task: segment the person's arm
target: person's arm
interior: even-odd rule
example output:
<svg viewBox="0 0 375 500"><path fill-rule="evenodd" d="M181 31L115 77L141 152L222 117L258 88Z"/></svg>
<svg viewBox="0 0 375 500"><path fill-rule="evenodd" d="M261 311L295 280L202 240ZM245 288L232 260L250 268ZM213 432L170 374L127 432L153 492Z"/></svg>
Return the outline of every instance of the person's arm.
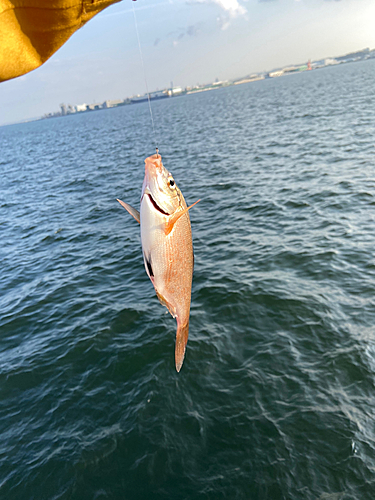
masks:
<svg viewBox="0 0 375 500"><path fill-rule="evenodd" d="M40 66L54 54L70 37L76 31L97 14L110 5L118 2L121 0L0 0L0 82L20 76L33 70Z"/></svg>

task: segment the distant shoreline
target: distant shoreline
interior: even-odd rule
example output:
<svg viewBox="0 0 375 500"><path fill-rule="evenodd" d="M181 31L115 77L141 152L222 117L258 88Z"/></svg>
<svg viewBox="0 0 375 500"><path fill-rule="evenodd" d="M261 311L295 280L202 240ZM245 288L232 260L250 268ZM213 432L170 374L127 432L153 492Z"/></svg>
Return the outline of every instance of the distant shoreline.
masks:
<svg viewBox="0 0 375 500"><path fill-rule="evenodd" d="M155 91L148 94L139 95L117 100L107 100L101 103L74 105L61 104L61 111L46 114L40 117L27 119L11 123L0 125L0 127L14 125L18 125L48 119L85 113L146 102L185 95L189 95L214 90L225 87L235 86L267 79L280 77L312 70L321 69L331 66L363 61L371 59L375 59L375 49L366 48L362 50L354 52L341 56L327 58L316 61L310 61L306 64L292 65L274 69L268 72L251 74L232 81L218 81L194 87L187 87L183 89L179 87L168 88L160 91Z"/></svg>

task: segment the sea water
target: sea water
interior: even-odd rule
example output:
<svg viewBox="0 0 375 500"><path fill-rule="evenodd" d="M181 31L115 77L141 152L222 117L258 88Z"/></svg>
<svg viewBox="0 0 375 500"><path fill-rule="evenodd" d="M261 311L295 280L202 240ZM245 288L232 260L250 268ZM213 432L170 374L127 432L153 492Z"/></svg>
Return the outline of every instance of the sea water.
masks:
<svg viewBox="0 0 375 500"><path fill-rule="evenodd" d="M200 198L201 202L190 211L195 255L189 340L184 365L178 375L173 364L176 323L158 301L143 266L138 225L116 201L117 197L138 208L144 171L144 158L154 153L154 137L147 103L0 128L0 498L15 500L157 499L335 500L375 498L375 84L375 61L365 61L159 101L152 103L160 151L166 168L173 174L189 205Z"/></svg>

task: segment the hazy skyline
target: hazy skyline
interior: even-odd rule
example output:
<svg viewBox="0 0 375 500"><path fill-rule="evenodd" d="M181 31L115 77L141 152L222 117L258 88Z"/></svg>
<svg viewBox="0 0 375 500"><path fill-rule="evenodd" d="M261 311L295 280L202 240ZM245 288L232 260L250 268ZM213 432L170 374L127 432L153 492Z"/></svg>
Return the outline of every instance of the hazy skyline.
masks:
<svg viewBox="0 0 375 500"><path fill-rule="evenodd" d="M289 64L339 55L368 47L375 48L375 31L373 27L375 16L375 2L370 0L161 0L152 2L124 0L102 12L80 30L43 66L24 76L0 84L0 125L40 116L59 109L60 103L73 104L101 102L107 99L116 99L146 92L134 21L133 5L135 9L149 91L168 87L172 81L177 86L184 86L242 77L250 73L264 71Z"/></svg>

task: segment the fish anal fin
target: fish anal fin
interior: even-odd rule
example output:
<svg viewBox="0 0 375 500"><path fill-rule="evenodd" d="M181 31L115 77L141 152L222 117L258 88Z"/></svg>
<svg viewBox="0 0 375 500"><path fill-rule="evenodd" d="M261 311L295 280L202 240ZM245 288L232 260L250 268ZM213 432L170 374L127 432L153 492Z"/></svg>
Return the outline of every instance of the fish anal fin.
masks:
<svg viewBox="0 0 375 500"><path fill-rule="evenodd" d="M140 222L140 212L126 203L118 199L117 200L134 218L139 224Z"/></svg>
<svg viewBox="0 0 375 500"><path fill-rule="evenodd" d="M180 218L182 216L186 213L195 205L200 201L200 199L185 209L181 210L178 210L171 215L165 225L165 234L168 235L172 230L174 226L174 225Z"/></svg>
<svg viewBox="0 0 375 500"><path fill-rule="evenodd" d="M175 348L175 360L176 372L180 372L182 365L184 360L189 331L189 321L184 325L179 324L177 320L177 328Z"/></svg>
<svg viewBox="0 0 375 500"><path fill-rule="evenodd" d="M155 289L157 297L158 297L160 303L167 308L167 309L174 319L176 315L175 312L175 308L173 307L172 306L163 295L162 295Z"/></svg>

